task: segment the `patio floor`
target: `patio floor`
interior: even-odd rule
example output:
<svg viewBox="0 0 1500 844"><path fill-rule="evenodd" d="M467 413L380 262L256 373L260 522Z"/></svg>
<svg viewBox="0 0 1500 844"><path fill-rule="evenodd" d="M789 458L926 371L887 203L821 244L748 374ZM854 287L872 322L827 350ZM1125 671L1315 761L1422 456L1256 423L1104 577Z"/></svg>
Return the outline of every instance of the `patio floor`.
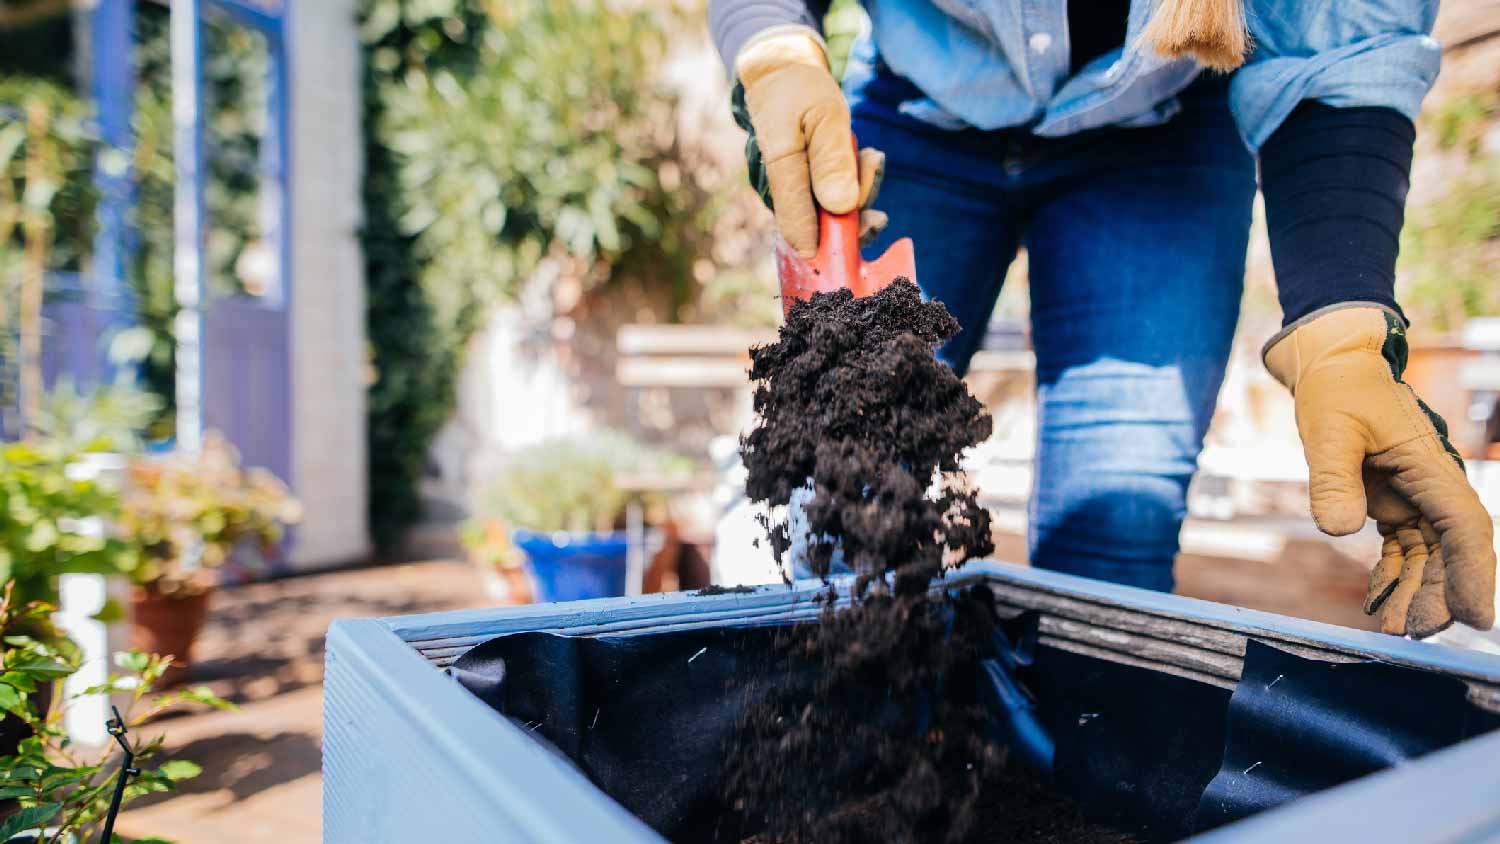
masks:
<svg viewBox="0 0 1500 844"><path fill-rule="evenodd" d="M321 840L321 791L320 758L324 637L328 624L337 618L383 616L473 607L488 603L473 566L460 561L433 561L302 576L225 590L216 596L211 618L198 646L195 679L240 705L239 711L189 713L158 722L172 756L193 760L205 769L201 776L185 783L179 793L142 799L121 815L119 832L132 837L163 836L188 844L223 841L227 844L315 844Z"/></svg>

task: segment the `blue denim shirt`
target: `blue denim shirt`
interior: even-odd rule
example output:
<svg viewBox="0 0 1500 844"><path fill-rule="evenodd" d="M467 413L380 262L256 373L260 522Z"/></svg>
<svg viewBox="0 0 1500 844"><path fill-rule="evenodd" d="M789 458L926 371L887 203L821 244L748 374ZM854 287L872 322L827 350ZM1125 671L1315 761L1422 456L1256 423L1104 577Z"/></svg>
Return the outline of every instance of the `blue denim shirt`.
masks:
<svg viewBox="0 0 1500 844"><path fill-rule="evenodd" d="M1177 111L1175 96L1201 71L1192 60L1168 61L1137 42L1153 5L1151 0L1131 0L1126 45L1096 58L1075 74L1069 74L1066 0L865 0L873 27L856 44L845 86L855 98L870 75L876 53L896 73L912 81L927 97L904 105L906 112L939 126L991 129L1029 124L1038 136L1060 136L1106 125L1141 126L1164 122ZM1414 119L1440 68L1440 44L1429 35L1437 12L1437 0L1245 0L1248 26L1255 50L1231 82L1231 108L1243 140L1256 151L1302 99L1314 99L1333 106L1386 106ZM763 25L791 4L784 0L715 0L710 7L716 36L729 64L750 27ZM806 13L783 22L811 21Z"/></svg>

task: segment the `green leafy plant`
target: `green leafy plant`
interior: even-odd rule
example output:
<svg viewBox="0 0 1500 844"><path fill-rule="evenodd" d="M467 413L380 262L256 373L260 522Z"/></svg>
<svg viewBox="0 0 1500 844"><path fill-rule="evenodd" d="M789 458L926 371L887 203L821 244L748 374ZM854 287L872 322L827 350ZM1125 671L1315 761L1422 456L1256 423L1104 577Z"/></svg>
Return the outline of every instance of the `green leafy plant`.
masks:
<svg viewBox="0 0 1500 844"><path fill-rule="evenodd" d="M50 844L92 839L106 816L119 774L119 751L113 744L87 755L71 743L62 727L63 701L57 693L61 681L79 668L76 648L21 634L5 637L0 685L0 707L9 721L22 723L27 733L11 755L0 755L0 799L16 801L17 810L0 822L0 843L21 840ZM165 711L188 704L224 709L235 708L202 685L158 694L152 688L171 664L171 658L124 651L114 657L120 671L71 698L114 695L128 700L120 715L130 729L140 728ZM128 735L140 773L132 777L124 793L124 802L150 793L174 790L178 782L197 776L202 769L190 760L177 759L151 764L163 748L163 735L132 741ZM53 608L39 601L21 605L13 602L13 584L8 584L0 601L0 629L25 628L45 623ZM45 697L52 701L44 706L38 699Z"/></svg>
<svg viewBox="0 0 1500 844"><path fill-rule="evenodd" d="M510 527L542 532L570 531L575 532L608 531L618 527L632 493L626 482L632 478L676 476L692 473L692 461L645 446L619 433L607 432L541 443L516 453L489 491L485 510L465 534L476 547L485 539L484 521L497 520Z"/></svg>
<svg viewBox="0 0 1500 844"><path fill-rule="evenodd" d="M58 576L65 573L124 574L135 570L138 559L131 546L107 530L120 511L119 495L85 469L88 457L101 451L99 444L76 448L55 440L38 440L7 444L0 448L0 581L14 582L14 598L21 606L32 602L57 603ZM50 628L25 632L55 639ZM28 623L41 624L40 618L28 615ZM0 627L7 633L20 632Z"/></svg>
<svg viewBox="0 0 1500 844"><path fill-rule="evenodd" d="M273 553L285 526L300 520L301 507L284 484L271 473L260 468L242 469L238 452L220 435L210 431L197 455L178 452L163 456L147 456L132 461L126 472L126 488L118 522L121 532L139 548L140 563L130 572L134 581L162 595L188 595L211 586L206 573L229 562L242 543L257 543L264 554Z"/></svg>

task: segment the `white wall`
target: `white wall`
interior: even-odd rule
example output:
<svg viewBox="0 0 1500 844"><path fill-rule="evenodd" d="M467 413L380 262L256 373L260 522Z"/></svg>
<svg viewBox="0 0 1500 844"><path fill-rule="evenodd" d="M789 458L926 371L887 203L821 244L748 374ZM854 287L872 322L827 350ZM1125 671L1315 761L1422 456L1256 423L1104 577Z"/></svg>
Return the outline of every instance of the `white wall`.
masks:
<svg viewBox="0 0 1500 844"><path fill-rule="evenodd" d="M352 560L368 553L367 486L365 315L363 260L357 239L361 218L360 184L362 168L360 57L354 0L319 0L289 4L289 54L293 89L290 93L292 216L292 484L306 508L304 522L298 527L292 562L298 568L318 568Z"/></svg>

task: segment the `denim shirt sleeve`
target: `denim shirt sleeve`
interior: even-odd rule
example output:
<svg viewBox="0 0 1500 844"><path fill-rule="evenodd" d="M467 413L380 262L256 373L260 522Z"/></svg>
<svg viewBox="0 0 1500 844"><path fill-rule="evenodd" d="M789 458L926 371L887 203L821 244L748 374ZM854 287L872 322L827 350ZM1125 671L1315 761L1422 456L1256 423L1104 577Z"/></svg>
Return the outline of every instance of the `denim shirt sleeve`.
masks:
<svg viewBox="0 0 1500 844"><path fill-rule="evenodd" d="M1256 152L1302 100L1314 100L1336 107L1365 106L1388 107L1414 120L1439 71L1441 48L1430 34L1438 8L1437 0L1248 0L1245 11L1255 50L1231 82L1230 107L1243 139Z"/></svg>

